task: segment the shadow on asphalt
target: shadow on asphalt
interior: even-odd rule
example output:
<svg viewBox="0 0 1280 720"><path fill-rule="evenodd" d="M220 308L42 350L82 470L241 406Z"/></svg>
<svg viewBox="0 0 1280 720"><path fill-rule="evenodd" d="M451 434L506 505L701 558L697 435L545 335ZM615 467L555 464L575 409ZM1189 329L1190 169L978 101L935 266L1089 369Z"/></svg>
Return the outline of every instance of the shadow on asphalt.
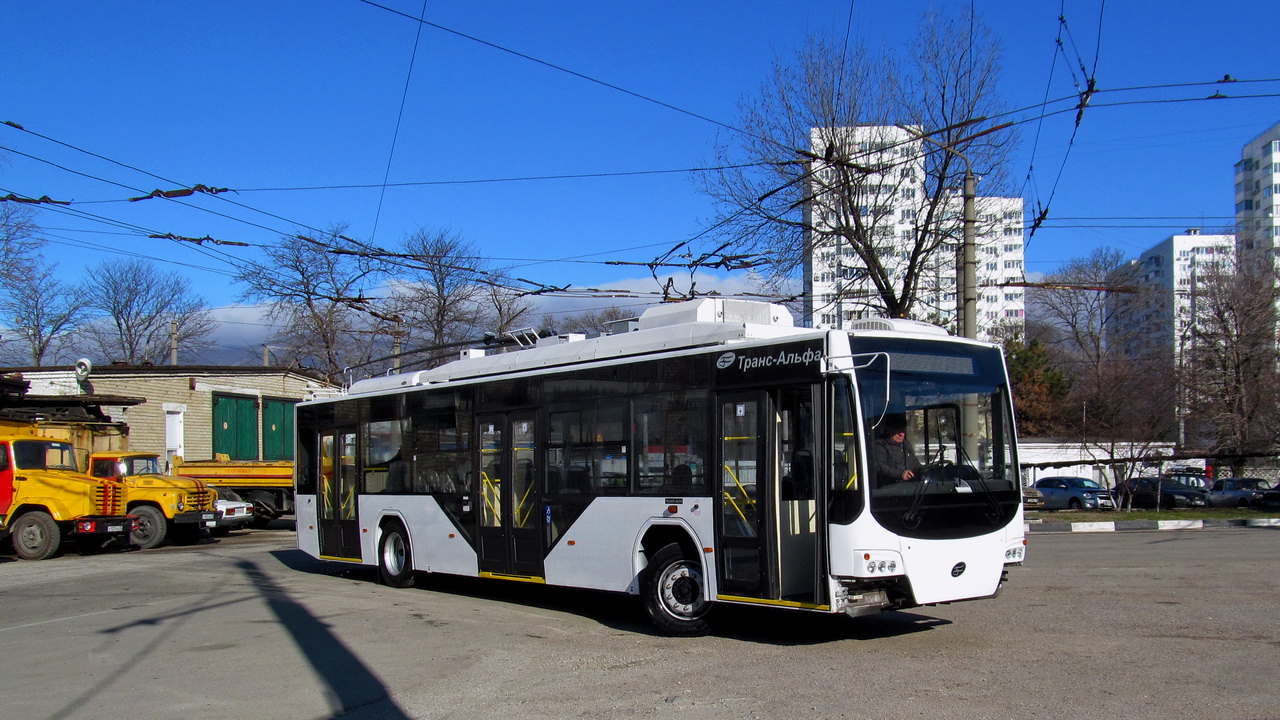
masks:
<svg viewBox="0 0 1280 720"><path fill-rule="evenodd" d="M843 615L723 604L715 608L712 615L713 635L746 642L786 646L803 646L850 640L870 640L924 632L952 622L913 612L897 611L851 619ZM416 586L405 592L434 592L580 616L619 631L654 636L662 635L650 622L639 599L626 594L486 579L418 573ZM378 574L375 566L345 564L315 559L299 549L271 551L271 555L284 566L300 572L376 583Z"/></svg>

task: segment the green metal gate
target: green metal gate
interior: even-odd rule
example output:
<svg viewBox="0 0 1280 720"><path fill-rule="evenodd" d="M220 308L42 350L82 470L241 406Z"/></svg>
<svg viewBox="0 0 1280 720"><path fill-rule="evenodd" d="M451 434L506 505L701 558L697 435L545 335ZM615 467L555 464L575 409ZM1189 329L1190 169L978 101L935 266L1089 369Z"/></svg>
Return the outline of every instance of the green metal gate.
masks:
<svg viewBox="0 0 1280 720"><path fill-rule="evenodd" d="M258 460L258 410L256 398L214 394L213 399L213 446L215 455L224 453L234 460Z"/></svg>

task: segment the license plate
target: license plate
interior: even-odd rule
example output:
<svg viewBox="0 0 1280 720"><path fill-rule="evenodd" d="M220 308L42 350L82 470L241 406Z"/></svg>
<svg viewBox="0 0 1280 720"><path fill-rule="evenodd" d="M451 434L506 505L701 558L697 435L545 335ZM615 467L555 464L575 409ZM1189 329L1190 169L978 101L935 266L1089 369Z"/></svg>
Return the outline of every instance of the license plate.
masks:
<svg viewBox="0 0 1280 720"><path fill-rule="evenodd" d="M215 515L212 513L204 513L200 516L202 520L209 521L215 520Z"/></svg>
<svg viewBox="0 0 1280 720"><path fill-rule="evenodd" d="M216 527L216 521L208 521L206 522L205 523L206 527Z"/></svg>
<svg viewBox="0 0 1280 720"><path fill-rule="evenodd" d="M107 532L124 532L124 525L107 525Z"/></svg>

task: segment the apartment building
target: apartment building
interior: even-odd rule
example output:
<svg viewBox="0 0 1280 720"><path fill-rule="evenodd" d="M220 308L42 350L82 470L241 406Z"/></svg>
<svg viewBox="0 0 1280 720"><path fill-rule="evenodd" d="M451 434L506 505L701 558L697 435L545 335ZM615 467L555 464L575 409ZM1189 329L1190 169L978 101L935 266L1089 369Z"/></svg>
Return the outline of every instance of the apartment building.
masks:
<svg viewBox="0 0 1280 720"><path fill-rule="evenodd" d="M1200 229L1188 229L1186 233L1170 236L1111 274L1107 285L1118 290L1107 294L1107 322L1104 330L1106 341L1119 349L1129 358L1166 358L1176 363L1179 355L1193 340L1192 330L1199 310L1198 288L1207 275L1234 262L1237 238L1229 234L1202 234Z"/></svg>
<svg viewBox="0 0 1280 720"><path fill-rule="evenodd" d="M1240 161L1235 164L1235 215L1237 223L1237 243L1241 259L1254 259L1259 253L1270 252L1274 257L1280 244L1280 213L1276 213L1280 191L1280 122L1244 144Z"/></svg>
<svg viewBox="0 0 1280 720"><path fill-rule="evenodd" d="M889 126L813 128L810 143L815 157L805 218L809 236L804 266L805 323L817 327L844 327L852 320L886 314L863 260L841 235L840 228L854 226L873 241L875 254L895 285L900 288L922 222L926 220L930 206L925 171L925 153L936 150L919 138L920 129ZM978 289L977 317L981 336L990 337L1002 326L1022 327L1025 314L1024 290L1024 245L1023 201L1019 198L977 197L975 236ZM963 199L960 188L950 189L940 206L942 245L920 264L921 275L912 317L956 329L958 257L962 235Z"/></svg>

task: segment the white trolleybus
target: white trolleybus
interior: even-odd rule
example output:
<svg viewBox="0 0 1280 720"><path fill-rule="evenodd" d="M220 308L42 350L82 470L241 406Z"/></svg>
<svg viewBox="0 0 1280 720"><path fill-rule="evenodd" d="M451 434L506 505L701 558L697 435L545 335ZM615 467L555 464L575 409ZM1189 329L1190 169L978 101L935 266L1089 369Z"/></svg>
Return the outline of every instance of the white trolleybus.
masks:
<svg viewBox="0 0 1280 720"><path fill-rule="evenodd" d="M299 547L316 558L377 566L383 583L412 586L416 572L445 573L639 594L655 625L671 635L706 633L709 610L721 602L853 615L996 596L1009 566L1022 563L1025 542L1013 415L1004 359L998 346L950 336L938 327L910 321L869 320L852 330L796 329L785 307L725 299L704 299L649 309L623 332L586 340L573 335L539 340L537 347L495 354L474 350L439 368L358 381L341 397L297 405L296 519ZM905 419L914 477L876 477L876 443Z"/></svg>

